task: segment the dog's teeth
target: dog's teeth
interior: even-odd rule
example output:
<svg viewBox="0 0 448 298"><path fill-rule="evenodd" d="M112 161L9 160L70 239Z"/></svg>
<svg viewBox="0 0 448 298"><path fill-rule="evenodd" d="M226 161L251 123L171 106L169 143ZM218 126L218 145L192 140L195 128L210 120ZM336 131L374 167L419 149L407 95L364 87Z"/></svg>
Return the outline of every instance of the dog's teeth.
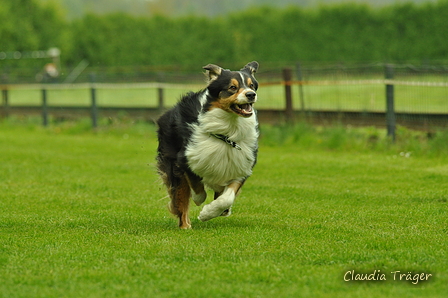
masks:
<svg viewBox="0 0 448 298"><path fill-rule="evenodd" d="M232 110L233 108L235 112L243 116L250 116L253 112L253 104L251 103L246 103L244 104L236 104L232 106Z"/></svg>
<svg viewBox="0 0 448 298"><path fill-rule="evenodd" d="M251 113L252 111L252 105L250 104L245 104L237 106L243 111L247 113Z"/></svg>

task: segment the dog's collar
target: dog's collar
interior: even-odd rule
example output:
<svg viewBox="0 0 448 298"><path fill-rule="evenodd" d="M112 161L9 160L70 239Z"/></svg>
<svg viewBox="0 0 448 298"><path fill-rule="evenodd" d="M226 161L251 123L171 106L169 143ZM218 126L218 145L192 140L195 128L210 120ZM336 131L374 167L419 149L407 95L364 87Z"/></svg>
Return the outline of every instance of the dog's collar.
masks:
<svg viewBox="0 0 448 298"><path fill-rule="evenodd" d="M223 141L234 148L238 150L242 150L242 148L235 142L231 140L230 139L229 137L221 134L209 134L212 136Z"/></svg>

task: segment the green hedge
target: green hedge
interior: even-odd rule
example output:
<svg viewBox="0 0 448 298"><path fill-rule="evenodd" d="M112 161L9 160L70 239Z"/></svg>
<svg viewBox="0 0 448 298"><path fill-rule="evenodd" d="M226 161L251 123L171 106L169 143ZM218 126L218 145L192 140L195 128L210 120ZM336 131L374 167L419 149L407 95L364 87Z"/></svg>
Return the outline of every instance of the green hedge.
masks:
<svg viewBox="0 0 448 298"><path fill-rule="evenodd" d="M212 62L234 66L256 59L262 62L282 63L297 61L325 62L330 61L390 61L401 62L413 60L442 60L447 58L448 46L446 39L448 35L448 1L432 2L420 5L410 4L397 4L381 8L372 8L366 5L348 3L311 9L292 7L282 9L262 7L250 9L218 18L192 17L173 18L162 16L148 18L131 16L126 14L90 15L68 22L59 8L53 5L39 6L32 0L6 0L0 7L0 51L23 51L59 47L62 51L62 61L64 65L73 65L86 58L92 66L133 65L175 65L186 67ZM24 62L0 60L0 68L5 65L18 65Z"/></svg>
<svg viewBox="0 0 448 298"><path fill-rule="evenodd" d="M51 2L44 6L38 4L33 0L3 0L0 6L0 52L13 52L17 51L22 52L27 51L46 50L52 47L57 47L61 49L62 53L66 54L73 52L74 41L71 37L70 30L70 25L65 20L63 12ZM22 66L33 64L34 60L21 59L20 62L13 60L0 60L0 67L17 65Z"/></svg>

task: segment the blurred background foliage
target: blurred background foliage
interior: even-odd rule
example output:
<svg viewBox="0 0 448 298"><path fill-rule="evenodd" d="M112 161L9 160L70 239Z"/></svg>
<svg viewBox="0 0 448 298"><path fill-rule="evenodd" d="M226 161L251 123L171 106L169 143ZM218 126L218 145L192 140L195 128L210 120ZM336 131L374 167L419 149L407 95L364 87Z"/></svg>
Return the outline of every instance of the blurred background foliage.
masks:
<svg viewBox="0 0 448 298"><path fill-rule="evenodd" d="M0 53L45 50L55 46L61 50L61 68L75 67L82 59L97 67L141 65L162 67L173 66L184 68L196 68L210 62L224 65L229 68L243 64L250 60L257 60L263 63L284 64L300 61L323 62L365 62L369 61L405 63L409 61L446 61L448 53L448 25L448 1L398 2L372 1L377 5L372 5L367 1L335 3L322 1L320 5L311 5L312 1L275 1L276 7L270 5L272 1L256 1L248 0L230 1L124 0L68 1L57 2L50 0L3 0L0 9ZM0 68L30 67L36 64L35 59L0 59Z"/></svg>
<svg viewBox="0 0 448 298"><path fill-rule="evenodd" d="M414 3L435 2L438 0L318 0L230 0L132 0L35 0L42 3L57 2L66 12L66 18L71 19L81 17L87 13L102 14L107 14L113 12L122 12L137 16L152 16L158 14L162 14L168 16L197 15L207 16L211 17L220 16L254 7L267 6L282 8L289 6L296 6L304 8L313 8L324 5L331 5L343 2L350 3L365 4L374 7L381 7L394 3L401 3L410 2Z"/></svg>

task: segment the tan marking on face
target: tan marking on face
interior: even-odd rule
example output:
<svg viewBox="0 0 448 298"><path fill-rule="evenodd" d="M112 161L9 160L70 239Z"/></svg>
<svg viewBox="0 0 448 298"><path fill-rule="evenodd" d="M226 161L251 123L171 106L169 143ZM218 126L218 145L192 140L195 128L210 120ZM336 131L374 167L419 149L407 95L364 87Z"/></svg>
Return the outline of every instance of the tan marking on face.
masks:
<svg viewBox="0 0 448 298"><path fill-rule="evenodd" d="M253 83L251 78L248 78L246 84L247 82L247 86L250 88L252 87L250 87Z"/></svg>
<svg viewBox="0 0 448 298"><path fill-rule="evenodd" d="M244 89L239 87L240 83L234 78L233 77L230 81L229 85L227 90L221 92L218 100L211 103L210 111L211 110L215 108L219 108L229 112L233 112L231 108L232 105L237 103L237 98L240 93L244 91Z"/></svg>
<svg viewBox="0 0 448 298"><path fill-rule="evenodd" d="M229 88L231 86L237 86L235 87L239 88L239 83L236 79L232 78L230 84Z"/></svg>
<svg viewBox="0 0 448 298"><path fill-rule="evenodd" d="M236 93L234 94L229 97L224 98L220 98L216 103L217 103L217 105L212 104L212 106L214 106L218 107L218 104L220 108L227 111L232 112L231 108L230 107L237 102L237 98L241 90L241 89Z"/></svg>
<svg viewBox="0 0 448 298"><path fill-rule="evenodd" d="M222 108L221 102L219 101L214 101L211 103L210 110L211 110L215 108Z"/></svg>

